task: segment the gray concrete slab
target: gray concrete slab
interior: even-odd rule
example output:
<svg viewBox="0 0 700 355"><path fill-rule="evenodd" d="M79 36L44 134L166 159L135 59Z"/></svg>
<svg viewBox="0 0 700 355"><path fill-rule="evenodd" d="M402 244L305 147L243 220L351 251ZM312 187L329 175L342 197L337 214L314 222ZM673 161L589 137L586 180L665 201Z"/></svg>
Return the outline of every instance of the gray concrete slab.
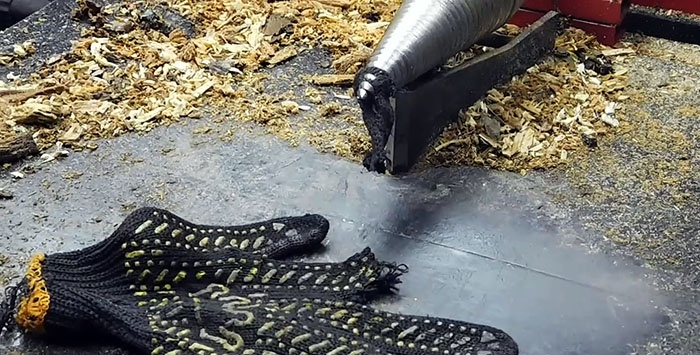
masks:
<svg viewBox="0 0 700 355"><path fill-rule="evenodd" d="M392 311L456 318L492 325L506 330L521 344L523 354L624 354L630 343L641 343L665 321L661 308L670 302L650 285L644 270L622 259L612 259L578 246L576 232L547 213L552 202L532 187L529 178L471 168L437 169L409 177L397 178L366 173L359 165L318 153L309 148L292 148L271 138L240 133L229 144L216 139L201 145L191 133L196 124L159 128L145 138L132 135L101 143L98 151L73 154L59 162L48 163L33 174L11 184L15 199L1 203L0 248L12 261L2 269L16 278L24 271L22 263L33 251L53 252L81 248L106 237L132 208L148 205L165 208L196 222L218 224L236 224L279 216L311 212L326 215L332 223L323 260L339 261L368 245L382 258L408 264L412 268L401 286L400 298L378 305ZM45 347L21 347L27 354L52 353ZM63 178L74 172L83 173L78 179ZM176 148L163 155L163 148Z"/></svg>

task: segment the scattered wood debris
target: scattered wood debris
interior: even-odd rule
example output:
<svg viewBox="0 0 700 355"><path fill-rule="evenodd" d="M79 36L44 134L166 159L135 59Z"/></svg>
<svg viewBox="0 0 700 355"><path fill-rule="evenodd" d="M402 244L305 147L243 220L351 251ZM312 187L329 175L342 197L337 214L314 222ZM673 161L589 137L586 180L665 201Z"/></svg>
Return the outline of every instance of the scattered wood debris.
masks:
<svg viewBox="0 0 700 355"><path fill-rule="evenodd" d="M268 63L273 66L284 62L296 56L298 52L295 46L287 46L276 52L267 62Z"/></svg>
<svg viewBox="0 0 700 355"><path fill-rule="evenodd" d="M325 91L326 86L350 86L355 73L365 62L380 39L401 0L287 0L270 2L261 0L233 0L225 2L213 0L147 0L142 2L99 6L89 0L80 0L76 16L93 24L73 46L71 52L48 61L43 69L29 79L0 84L0 101L13 102L11 106L0 102L0 137L16 137L30 133L42 151L58 143L77 149L95 149L94 139L114 137L129 132L150 130L156 126L201 117L203 107L215 107L232 119L263 125L267 131L295 144L305 140L323 151L359 161L369 145L369 139L353 101L347 100L351 113L330 101L353 96L350 92L332 93ZM556 45L563 57L555 56L505 86L492 90L486 98L464 112L462 120L444 133L427 159L435 165L476 164L517 171L551 166L566 161L574 151L595 141L596 137L613 132L625 125L621 110L625 97L618 92L625 87L625 68L609 72L618 57L632 55L634 51L605 48L580 31L571 29L561 35ZM336 73L312 76L307 80L318 87L309 89L303 97L271 96L266 89L274 79L261 74L261 68L279 65L308 49L320 46L333 54L332 66ZM453 58L449 64L472 58L475 52L470 51ZM326 123L320 132L313 129L316 120ZM507 25L501 32L517 33L517 27ZM308 122L291 119L298 116L308 117Z"/></svg>
<svg viewBox="0 0 700 355"><path fill-rule="evenodd" d="M31 135L25 134L10 139L0 140L0 164L14 163L26 157L38 154L39 150Z"/></svg>
<svg viewBox="0 0 700 355"><path fill-rule="evenodd" d="M569 29L556 41L558 54L529 69L527 73L500 87L490 90L485 98L463 112L461 120L447 129L429 154L428 159L431 164L442 165L468 164L473 165L484 165L494 168L522 172L532 169L549 168L568 161L575 152L584 147L597 147L597 138L616 131L623 124L620 110L628 97L621 93L627 82L627 70L619 65L613 72L614 58L601 54L605 47L594 41L592 36L576 29ZM617 50L614 55L628 54L632 52Z"/></svg>
<svg viewBox="0 0 700 355"><path fill-rule="evenodd" d="M319 75L314 75L309 78L309 81L313 84L323 86L344 86L351 85L354 80L354 75L350 74L321 74Z"/></svg>
<svg viewBox="0 0 700 355"><path fill-rule="evenodd" d="M30 56L36 52L36 48L34 42L29 40L22 43L14 45L8 48L0 49L0 65L6 66L11 64L20 59Z"/></svg>
<svg viewBox="0 0 700 355"><path fill-rule="evenodd" d="M7 200L12 199L14 198L14 194L10 191L3 188L0 188L0 200Z"/></svg>

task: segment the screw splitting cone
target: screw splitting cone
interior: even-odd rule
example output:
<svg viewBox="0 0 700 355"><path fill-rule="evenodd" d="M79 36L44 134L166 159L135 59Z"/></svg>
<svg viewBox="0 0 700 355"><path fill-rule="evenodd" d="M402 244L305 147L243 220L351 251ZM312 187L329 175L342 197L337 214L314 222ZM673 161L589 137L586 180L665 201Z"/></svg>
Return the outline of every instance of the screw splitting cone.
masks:
<svg viewBox="0 0 700 355"><path fill-rule="evenodd" d="M394 95L396 90L408 84L442 64L459 51L469 48L481 38L491 33L506 23L520 7L525 0L405 0L397 11L394 18L364 69L358 72L355 79L355 93L363 113L364 122L372 138L372 151L364 158L364 165L368 170L383 173L386 167L384 152L394 118L394 113L390 100Z"/></svg>

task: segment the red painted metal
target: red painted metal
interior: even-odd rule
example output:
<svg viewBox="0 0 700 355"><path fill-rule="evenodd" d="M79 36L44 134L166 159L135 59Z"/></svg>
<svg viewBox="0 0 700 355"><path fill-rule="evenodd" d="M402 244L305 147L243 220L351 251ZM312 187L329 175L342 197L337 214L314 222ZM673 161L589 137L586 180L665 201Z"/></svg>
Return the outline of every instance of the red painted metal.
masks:
<svg viewBox="0 0 700 355"><path fill-rule="evenodd" d="M624 33L624 29L619 25L604 24L588 21L576 19L570 19L569 24L573 27L581 29L596 36L598 41L603 44L609 46L613 46L618 43ZM511 18L510 23L520 27L524 27L533 23L542 17L546 13L542 11L536 11L525 9L521 9Z"/></svg>
<svg viewBox="0 0 700 355"><path fill-rule="evenodd" d="M532 10L547 11L552 10L556 10L556 5L558 0L528 0L523 4L522 8Z"/></svg>
<svg viewBox="0 0 700 355"><path fill-rule="evenodd" d="M630 6L630 0L588 0L584 1L580 0L558 0L557 8L563 14L576 19L600 23L603 24L617 25L621 24Z"/></svg>
<svg viewBox="0 0 700 355"><path fill-rule="evenodd" d="M529 25L535 22L541 18L546 12L536 11L521 8L509 21L509 23L515 25L519 27L524 27Z"/></svg>
<svg viewBox="0 0 700 355"><path fill-rule="evenodd" d="M687 13L696 14L700 14L700 1L696 0L631 0L632 4L651 7L655 7L663 9L668 9L682 11Z"/></svg>
<svg viewBox="0 0 700 355"><path fill-rule="evenodd" d="M569 22L572 27L578 28L587 32L595 35L600 43L611 47L618 43L624 34L625 32L624 27L620 25L616 25L604 24L581 20L573 19Z"/></svg>
<svg viewBox="0 0 700 355"><path fill-rule="evenodd" d="M611 46L616 44L625 32L621 25L631 5L637 5L682 11L687 13L700 14L700 0L527 0L522 7L509 22L522 27L530 24L538 20L548 11L553 10L558 11L569 18L571 26L582 29L597 36L599 42Z"/></svg>
<svg viewBox="0 0 700 355"><path fill-rule="evenodd" d="M652 7L659 7L659 0L632 0L632 4L637 5Z"/></svg>
<svg viewBox="0 0 700 355"><path fill-rule="evenodd" d="M583 20L616 25L621 23L630 5L630 0L533 0L527 0L521 8L529 10L544 11L554 10L570 17ZM661 1L659 0L641 0L644 1Z"/></svg>

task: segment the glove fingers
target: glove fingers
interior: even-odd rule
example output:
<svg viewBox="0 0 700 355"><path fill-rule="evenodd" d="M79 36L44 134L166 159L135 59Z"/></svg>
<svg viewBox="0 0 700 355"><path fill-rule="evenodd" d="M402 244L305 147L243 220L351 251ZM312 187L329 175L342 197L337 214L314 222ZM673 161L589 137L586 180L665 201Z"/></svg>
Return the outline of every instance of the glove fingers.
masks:
<svg viewBox="0 0 700 355"><path fill-rule="evenodd" d="M25 330L54 335L71 334L76 338L89 333L110 334L123 344L151 354L228 353L294 353L358 354L363 349L382 354L477 353L482 350L494 355L517 355L517 348L508 335L494 328L434 318L395 315L372 309L361 304L394 290L407 267L381 262L368 247L340 263L312 263L283 261L268 257L286 255L320 242L328 232L328 223L323 217L312 215L282 219L235 227L204 226L192 224L166 211L155 209L141 209L130 215L109 238L93 246L73 252L34 256L18 292L19 306L7 305L0 308L2 315L13 308L16 322Z"/></svg>
<svg viewBox="0 0 700 355"><path fill-rule="evenodd" d="M246 252L265 254L269 257L278 257L289 256L293 253L316 247L325 239L329 228L329 222L321 215L307 214L302 216L282 217L254 223L232 226L221 226L197 224L188 221L168 211L154 208L144 208L133 213L137 218L131 223L132 227L138 223L137 230L147 224L140 233L135 233L144 237L153 236L157 234L169 236L174 238L183 237L189 242L193 243L193 247L216 249L228 246ZM150 230L155 233L149 235Z"/></svg>
<svg viewBox="0 0 700 355"><path fill-rule="evenodd" d="M285 257L320 246L328 233L329 223L323 216L309 214L302 216L277 218L255 223L235 226L218 226L194 224L168 211L155 208L140 208L130 214L110 237L101 242L86 248L69 252L53 254L60 257L55 259L54 264L73 268L92 267L116 255L105 255L104 250L112 250L125 249L124 244L133 248L156 248L155 243L166 246L178 244L189 247L195 251L206 251L224 249L234 249L264 255L273 258Z"/></svg>
<svg viewBox="0 0 700 355"><path fill-rule="evenodd" d="M202 254L189 252L177 247L168 249L153 249L158 251L157 256L151 253L133 254L141 251L126 249L124 262L126 279L124 286L145 297L148 291L163 291L175 289L181 292L197 292L213 284L220 284L230 288L237 288L243 293L265 293L269 295L294 294L298 296L332 297L365 302L382 295L392 292L400 281L399 277L406 271L400 267L379 261L368 248L340 263L313 263L281 261L233 249L214 251ZM80 278L77 274L74 282L80 282Z"/></svg>
<svg viewBox="0 0 700 355"><path fill-rule="evenodd" d="M512 355L518 355L518 347L507 334L496 328L471 323L428 317L406 316L380 311L367 306L349 302L299 298L283 300L275 300L241 297L217 287L215 293L201 293L180 299L173 303L157 305L149 308L151 319L157 323L154 331L165 334L165 341L160 345L166 353L179 347L193 350L206 348L215 353L236 353L283 350L287 353L309 353L342 354L369 353L417 355L426 353Z"/></svg>

